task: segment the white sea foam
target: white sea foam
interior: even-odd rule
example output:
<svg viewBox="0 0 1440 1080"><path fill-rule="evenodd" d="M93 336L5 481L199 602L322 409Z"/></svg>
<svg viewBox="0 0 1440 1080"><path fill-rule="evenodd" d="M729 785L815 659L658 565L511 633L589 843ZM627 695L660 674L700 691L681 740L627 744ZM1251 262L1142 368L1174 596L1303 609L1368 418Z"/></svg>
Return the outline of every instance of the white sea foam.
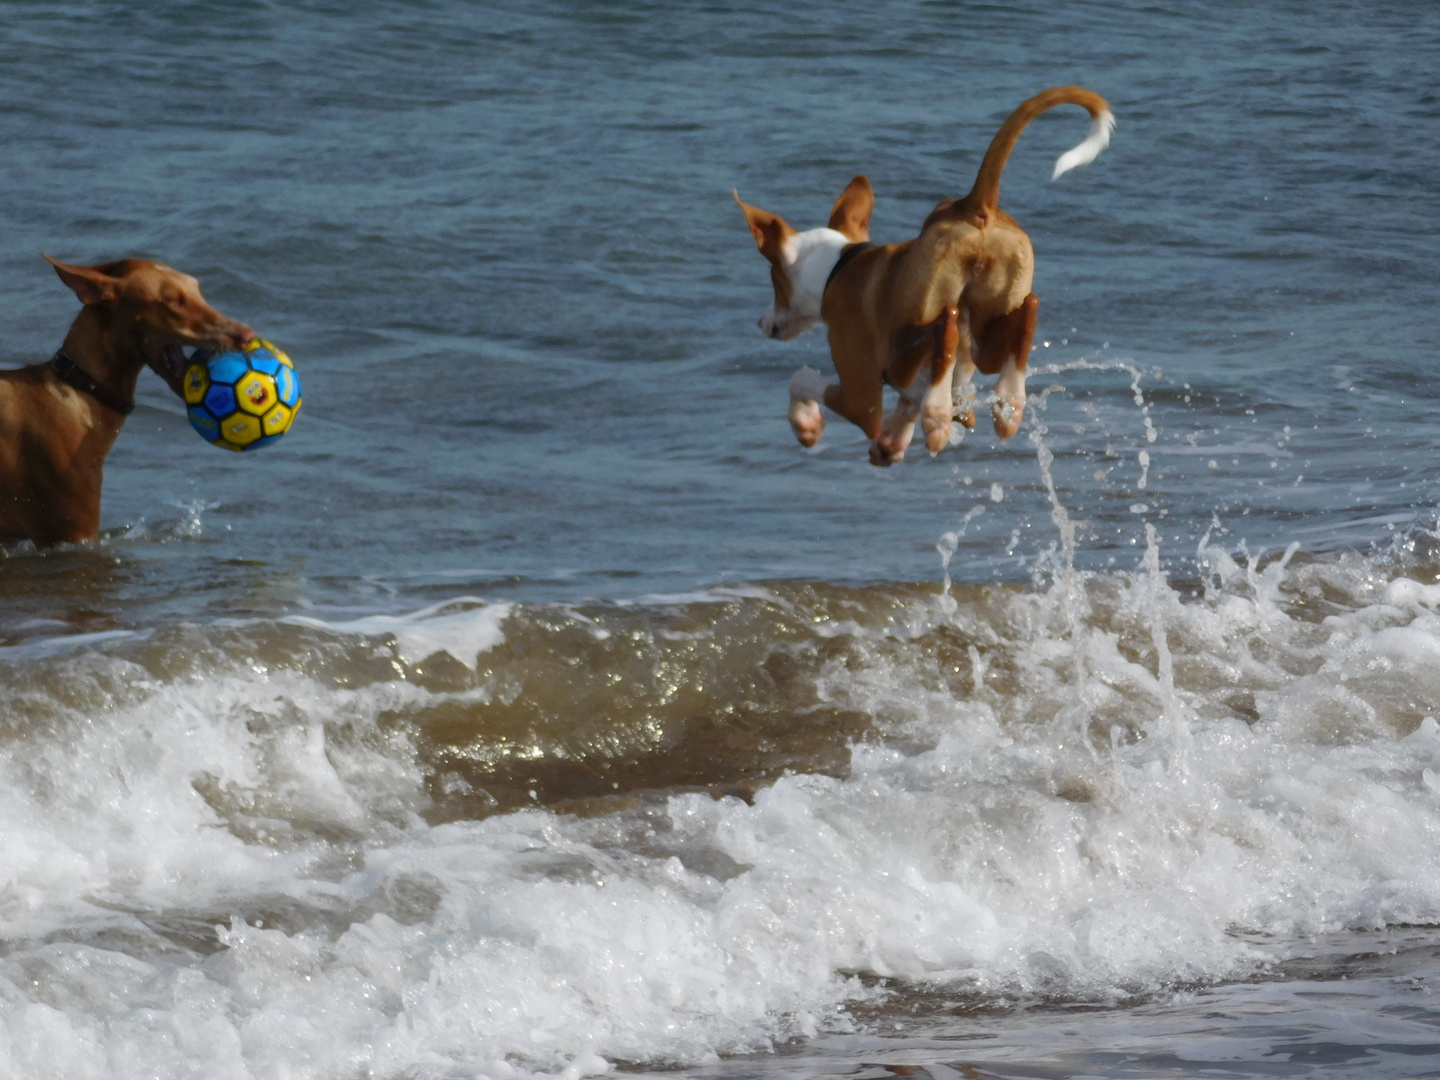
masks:
<svg viewBox="0 0 1440 1080"><path fill-rule="evenodd" d="M49 675L26 691L30 726L0 745L0 1074L31 1077L490 1076L597 1074L617 1061L694 1062L848 1024L844 1005L879 993L859 973L944 984L982 998L1034 994L1102 998L1236 975L1268 962L1296 934L1440 919L1440 664L1440 587L1387 576L1381 563L1352 557L1297 568L1279 560L1260 571L1207 547L1208 595L1186 603L1160 579L1157 559L1131 576L1022 593L1000 588L917 601L885 627L819 626L820 637L850 635L867 662L821 661L813 672L823 701L876 716L882 738L855 746L847 778L789 775L747 803L685 793L657 807L579 819L537 810L430 827L412 732L385 719L445 696L399 680L355 690L260 665L221 667L205 677L162 679L120 655L85 653L48 659ZM495 606L329 626L327 633L393 634L407 658L454 649L471 657L500 639ZM972 695L959 698L934 679L919 643L942 627L985 648ZM206 959L166 940L183 921L215 929L218 952ZM1303 619L1283 603L1322 588L1333 614ZM1231 699L1238 688L1252 694L1248 724Z"/></svg>
<svg viewBox="0 0 1440 1080"><path fill-rule="evenodd" d="M681 593L645 594L634 598L615 601L618 606L629 607L641 606L652 607L679 605L723 603L737 598L761 600L772 603L784 603L772 591L762 586L739 584L731 586L714 586L707 589L690 591Z"/></svg>
<svg viewBox="0 0 1440 1080"><path fill-rule="evenodd" d="M49 637L38 637L16 645L0 646L0 659L12 662L39 659L86 647L142 636L144 631L111 630L76 634L70 633ZM42 624L26 624L22 623L12 629L21 632L51 628Z"/></svg>
<svg viewBox="0 0 1440 1080"><path fill-rule="evenodd" d="M512 609L510 604L486 604L475 597L458 597L404 615L373 615L354 620L329 622L309 616L289 616L283 621L339 633L393 637L397 656L406 663L415 664L442 651L472 669L478 655L493 648L504 640L502 625Z"/></svg>

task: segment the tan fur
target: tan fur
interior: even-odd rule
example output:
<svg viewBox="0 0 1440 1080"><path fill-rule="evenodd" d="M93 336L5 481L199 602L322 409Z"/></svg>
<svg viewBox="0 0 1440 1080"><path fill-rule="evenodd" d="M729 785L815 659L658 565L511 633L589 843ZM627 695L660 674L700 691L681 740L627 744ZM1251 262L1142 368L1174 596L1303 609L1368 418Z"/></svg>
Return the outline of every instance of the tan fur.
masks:
<svg viewBox="0 0 1440 1080"><path fill-rule="evenodd" d="M1010 153L1031 118L1058 104L1075 104L1108 121L1108 106L1100 96L1076 86L1050 89L1024 102L1004 123L988 149L971 192L961 200L945 200L929 215L916 239L864 250L840 270L824 293L821 311L840 384L826 387L823 403L864 430L872 440L871 461L884 466L902 457L917 417L923 417L927 448L936 453L950 440L950 401L939 402L956 377L963 388L975 370L999 377L993 420L998 437L1007 439L1017 431L1024 409L1024 374L1034 332L1038 301L1033 294L1034 254L1027 234L998 205L999 182ZM838 200L829 225L856 239L866 239L873 201L868 180L857 176ZM783 278L787 267L777 255L795 231L776 215L741 204L761 252L772 262L772 277ZM807 446L817 440L824 421L792 390L791 420L798 438ZM883 387L887 384L903 392L892 418L883 416ZM791 302L776 282L776 309ZM963 411L957 418L972 427L974 416ZM925 385L909 392L923 372Z"/></svg>
<svg viewBox="0 0 1440 1080"><path fill-rule="evenodd" d="M49 366L42 364L0 373L0 540L30 539L38 545L93 540L98 536L103 463L126 417L59 379ZM165 351L174 345L240 349L255 337L251 329L224 316L205 303L196 280L159 263L130 259L89 268L48 260L84 305L61 346L85 372L122 397L132 400L141 369L148 364L170 382L179 377L170 368Z"/></svg>

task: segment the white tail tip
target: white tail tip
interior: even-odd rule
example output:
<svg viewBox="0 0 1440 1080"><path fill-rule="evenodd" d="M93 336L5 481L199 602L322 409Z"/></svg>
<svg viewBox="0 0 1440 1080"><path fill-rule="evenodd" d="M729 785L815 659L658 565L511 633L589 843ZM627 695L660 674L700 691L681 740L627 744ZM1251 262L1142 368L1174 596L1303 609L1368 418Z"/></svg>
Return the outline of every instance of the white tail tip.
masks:
<svg viewBox="0 0 1440 1080"><path fill-rule="evenodd" d="M1052 180L1077 167L1091 163L1108 144L1116 122L1113 114L1106 110L1093 117L1090 132L1085 140L1059 157L1055 163Z"/></svg>

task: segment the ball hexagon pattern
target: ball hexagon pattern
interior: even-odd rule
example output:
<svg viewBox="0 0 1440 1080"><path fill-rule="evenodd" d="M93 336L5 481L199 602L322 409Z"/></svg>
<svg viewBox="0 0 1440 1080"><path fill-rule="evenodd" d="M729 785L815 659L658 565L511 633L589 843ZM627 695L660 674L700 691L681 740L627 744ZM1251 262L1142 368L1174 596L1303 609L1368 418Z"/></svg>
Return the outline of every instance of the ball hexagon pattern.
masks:
<svg viewBox="0 0 1440 1080"><path fill-rule="evenodd" d="M182 375L182 391L191 425L208 443L234 451L249 450L274 443L288 431L301 406L301 384L289 357L269 341L257 338L242 352L223 352L192 363Z"/></svg>

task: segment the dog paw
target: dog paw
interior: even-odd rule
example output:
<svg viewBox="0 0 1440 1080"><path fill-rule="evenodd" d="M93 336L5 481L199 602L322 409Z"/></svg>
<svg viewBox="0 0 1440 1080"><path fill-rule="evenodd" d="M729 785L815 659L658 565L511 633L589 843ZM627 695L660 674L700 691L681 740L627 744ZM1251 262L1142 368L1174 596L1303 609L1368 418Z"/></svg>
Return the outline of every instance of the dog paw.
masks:
<svg viewBox="0 0 1440 1080"><path fill-rule="evenodd" d="M882 444L882 440L877 439L872 441L869 451L869 460L872 465L879 467L888 467L894 463L903 460L904 456L903 448L897 452L886 448Z"/></svg>
<svg viewBox="0 0 1440 1080"><path fill-rule="evenodd" d="M922 419L922 425L927 449L931 456L935 456L949 445L952 434L952 425L949 416L938 416L927 413Z"/></svg>
<svg viewBox="0 0 1440 1080"><path fill-rule="evenodd" d="M992 406L992 417L996 434L1003 441L1015 435L1023 418L1025 399L1021 398L1003 398L996 400Z"/></svg>
<svg viewBox="0 0 1440 1080"><path fill-rule="evenodd" d="M967 381L956 385L954 392L954 396L951 414L952 418L968 429L973 429L976 423L975 408L977 395L972 382Z"/></svg>
<svg viewBox="0 0 1440 1080"><path fill-rule="evenodd" d="M870 460L872 464L883 467L904 460L905 452L912 438L914 427L913 419L904 415L908 410L903 409L904 401L887 420L880 433L872 442L870 448Z"/></svg>
<svg viewBox="0 0 1440 1080"><path fill-rule="evenodd" d="M802 446L810 448L817 444L824 430L825 420L816 401L792 398L789 409L789 421L793 432Z"/></svg>

